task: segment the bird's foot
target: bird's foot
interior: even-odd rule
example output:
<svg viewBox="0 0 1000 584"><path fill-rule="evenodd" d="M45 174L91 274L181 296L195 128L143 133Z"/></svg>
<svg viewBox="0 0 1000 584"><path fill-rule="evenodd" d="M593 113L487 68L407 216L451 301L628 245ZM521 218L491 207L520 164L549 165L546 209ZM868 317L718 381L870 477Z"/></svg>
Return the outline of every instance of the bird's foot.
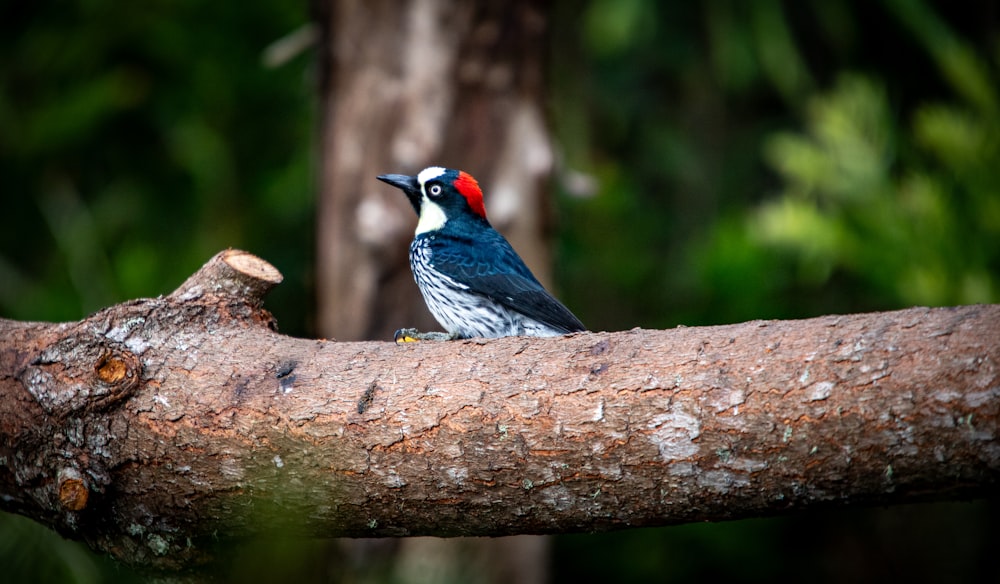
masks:
<svg viewBox="0 0 1000 584"><path fill-rule="evenodd" d="M425 341L447 341L456 339L458 336L451 333L435 332L421 332L414 328L405 328L397 330L394 334L394 341L398 344Z"/></svg>

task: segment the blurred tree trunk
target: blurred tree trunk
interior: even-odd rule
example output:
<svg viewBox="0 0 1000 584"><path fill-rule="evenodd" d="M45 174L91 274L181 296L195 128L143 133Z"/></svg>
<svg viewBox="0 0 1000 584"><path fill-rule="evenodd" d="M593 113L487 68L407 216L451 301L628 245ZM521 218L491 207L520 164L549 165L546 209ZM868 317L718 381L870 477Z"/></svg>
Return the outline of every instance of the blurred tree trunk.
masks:
<svg viewBox="0 0 1000 584"><path fill-rule="evenodd" d="M341 340L388 339L395 329L407 326L439 331L424 305L408 268L407 251L416 217L401 194L374 180L376 175L388 172L413 174L430 165L460 168L476 176L484 188L488 213L495 227L505 234L543 283L550 279L544 189L553 159L543 113L547 3L529 0L499 3L450 0L360 1L314 0L315 16L321 28L320 66L321 119L317 270L319 334ZM354 567L345 579L358 581L392 572L398 581L420 581L539 582L545 580L547 547L545 538L523 536L511 539L362 541L342 541ZM394 568L386 568L388 557L395 557Z"/></svg>
<svg viewBox="0 0 1000 584"><path fill-rule="evenodd" d="M413 173L432 165L458 167L476 176L486 192L488 214L543 282L548 280L550 260L544 235L547 223L544 190L553 159L543 113L546 6L525 0L502 3L427 0L362 2L318 0L317 17L323 29L320 69L322 118L317 268L319 332L341 340L385 339L403 325L439 329L426 311L409 272L406 255L416 217L402 195L375 180L376 175L388 172Z"/></svg>

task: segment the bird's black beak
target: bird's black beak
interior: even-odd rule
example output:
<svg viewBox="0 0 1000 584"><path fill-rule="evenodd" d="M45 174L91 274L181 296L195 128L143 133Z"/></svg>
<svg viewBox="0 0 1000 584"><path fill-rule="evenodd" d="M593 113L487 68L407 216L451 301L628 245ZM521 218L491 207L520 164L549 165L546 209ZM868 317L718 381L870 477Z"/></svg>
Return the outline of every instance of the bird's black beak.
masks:
<svg viewBox="0 0 1000 584"><path fill-rule="evenodd" d="M416 177L398 174L386 174L375 177L379 180L402 190L405 194L419 216L420 210L421 194L419 184Z"/></svg>

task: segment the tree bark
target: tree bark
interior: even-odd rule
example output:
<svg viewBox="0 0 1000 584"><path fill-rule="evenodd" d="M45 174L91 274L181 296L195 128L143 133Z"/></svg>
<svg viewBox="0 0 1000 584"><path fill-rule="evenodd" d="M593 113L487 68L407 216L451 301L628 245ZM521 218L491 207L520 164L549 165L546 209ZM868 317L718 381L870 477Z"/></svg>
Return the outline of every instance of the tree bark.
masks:
<svg viewBox="0 0 1000 584"><path fill-rule="evenodd" d="M799 321L762 321L724 326L577 334L555 339L513 338L399 345L386 342L348 343L282 337L261 305L264 294L282 278L268 263L232 249L215 257L171 295L114 305L77 323L0 322L0 507L35 519L133 565L180 568L206 561L219 541L266 531L318 536L496 535L581 532L770 515L833 505L885 504L994 495L1000 476L1000 335L1000 305L984 305L825 317Z"/></svg>
<svg viewBox="0 0 1000 584"><path fill-rule="evenodd" d="M321 132L317 247L318 330L324 335L342 340L387 339L402 325L431 330L438 328L421 301L407 264L407 252L416 218L402 194L376 181L375 176L389 172L414 174L432 164L463 169L479 179L485 191L487 211L494 226L504 233L542 282L548 284L550 269L544 189L554 161L543 113L546 10L544 3L528 0L497 3L483 1L431 0L348 2L315 0L316 18L321 28Z"/></svg>

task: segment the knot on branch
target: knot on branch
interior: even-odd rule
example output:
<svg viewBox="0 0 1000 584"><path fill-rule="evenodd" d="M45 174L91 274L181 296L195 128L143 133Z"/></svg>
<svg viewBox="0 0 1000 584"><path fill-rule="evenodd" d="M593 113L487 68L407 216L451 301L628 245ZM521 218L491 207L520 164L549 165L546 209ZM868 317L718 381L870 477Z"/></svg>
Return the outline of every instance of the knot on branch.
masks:
<svg viewBox="0 0 1000 584"><path fill-rule="evenodd" d="M47 413L63 418L76 410L106 409L132 395L140 384L142 366L137 356L123 345L107 338L84 333L65 337L47 347L21 372L20 381Z"/></svg>
<svg viewBox="0 0 1000 584"><path fill-rule="evenodd" d="M58 478L58 498L61 506L68 511L81 511L86 507L89 497L89 491L84 478L80 471L73 467L65 467L59 471Z"/></svg>

